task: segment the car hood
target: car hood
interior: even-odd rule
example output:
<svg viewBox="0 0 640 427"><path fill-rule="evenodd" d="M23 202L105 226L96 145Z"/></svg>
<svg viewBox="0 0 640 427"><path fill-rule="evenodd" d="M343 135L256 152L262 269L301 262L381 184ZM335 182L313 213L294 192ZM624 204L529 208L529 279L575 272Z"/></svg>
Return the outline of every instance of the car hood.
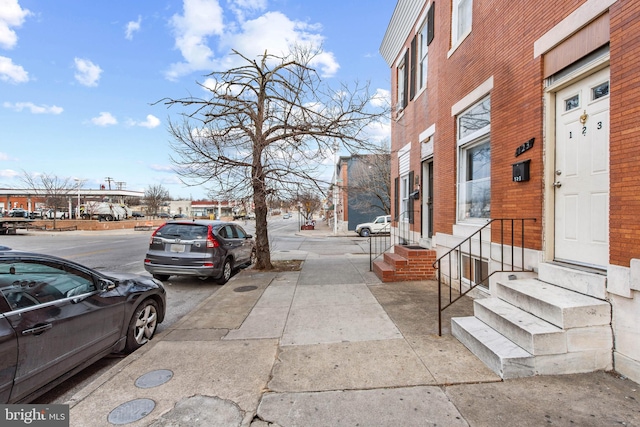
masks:
<svg viewBox="0 0 640 427"><path fill-rule="evenodd" d="M127 287L132 291L145 291L151 289L161 289L164 293L164 287L162 283L151 277L137 274L129 273L105 271L101 271L102 274L115 281L117 285Z"/></svg>

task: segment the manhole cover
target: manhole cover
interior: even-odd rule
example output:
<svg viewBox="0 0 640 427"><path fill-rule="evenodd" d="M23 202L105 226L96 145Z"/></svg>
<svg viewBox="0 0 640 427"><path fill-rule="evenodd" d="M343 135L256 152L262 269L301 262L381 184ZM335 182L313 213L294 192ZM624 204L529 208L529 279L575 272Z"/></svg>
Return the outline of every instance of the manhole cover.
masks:
<svg viewBox="0 0 640 427"><path fill-rule="evenodd" d="M169 370L155 370L145 374L141 376L136 380L135 385L140 388L150 388L158 386L163 384L169 381L173 377L173 372Z"/></svg>
<svg viewBox="0 0 640 427"><path fill-rule="evenodd" d="M108 422L118 425L123 425L137 421L148 415L155 407L155 402L150 399L137 399L123 403L110 412L108 416Z"/></svg>
<svg viewBox="0 0 640 427"><path fill-rule="evenodd" d="M235 288L234 287L234 291L237 292L245 292L252 291L257 289L257 286L243 286Z"/></svg>

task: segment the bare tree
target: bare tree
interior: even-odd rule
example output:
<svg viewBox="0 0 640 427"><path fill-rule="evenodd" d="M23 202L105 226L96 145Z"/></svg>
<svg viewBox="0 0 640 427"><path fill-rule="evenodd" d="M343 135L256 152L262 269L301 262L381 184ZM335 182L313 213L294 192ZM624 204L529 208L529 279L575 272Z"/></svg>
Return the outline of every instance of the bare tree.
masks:
<svg viewBox="0 0 640 427"><path fill-rule="evenodd" d="M346 190L353 201L352 207L358 210L363 211L379 210L381 214L390 214L391 176L391 158L390 153L386 152L359 156L352 156L353 161L350 167L348 185Z"/></svg>
<svg viewBox="0 0 640 427"><path fill-rule="evenodd" d="M160 184L155 185L149 185L144 193L143 201L146 206L146 210L147 214L152 215L156 215L159 209L166 201L170 200L170 196L168 191Z"/></svg>
<svg viewBox="0 0 640 427"><path fill-rule="evenodd" d="M63 206L68 205L69 199L77 189L78 185L73 178L67 177L60 177L56 175L47 173L37 174L32 174L24 171L21 178L27 189L36 195L44 198L45 205L53 210L53 228L56 228L57 213Z"/></svg>
<svg viewBox="0 0 640 427"><path fill-rule="evenodd" d="M298 195L298 206L303 217L306 222L311 220L314 213L320 210L322 203L320 197L316 194L310 192L306 192Z"/></svg>
<svg viewBox="0 0 640 427"><path fill-rule="evenodd" d="M165 99L161 101L170 107L176 105L191 109L182 114L182 123L170 122L169 129L173 139L172 147L176 154L172 159L183 179L192 185L210 184L224 194L234 194L234 198L254 197L256 223L257 269L272 269L267 230L268 199L274 195L289 199L300 188L320 188L320 181L322 161L331 158L337 143L350 152L366 151L367 139L365 130L367 126L387 115L387 109L373 109L367 85L355 84L354 89L342 84L337 91L321 85L321 78L312 67L314 58L320 52L294 48L289 56L275 56L266 52L255 60L234 51L243 64L230 70L208 74L210 84L198 84L209 93L207 98L190 97L179 99Z"/></svg>

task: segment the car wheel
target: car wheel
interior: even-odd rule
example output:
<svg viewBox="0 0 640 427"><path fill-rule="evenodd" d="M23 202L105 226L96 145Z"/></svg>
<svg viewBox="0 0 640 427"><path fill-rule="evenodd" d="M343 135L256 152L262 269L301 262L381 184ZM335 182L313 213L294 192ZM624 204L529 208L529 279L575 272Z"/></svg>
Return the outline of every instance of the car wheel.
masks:
<svg viewBox="0 0 640 427"><path fill-rule="evenodd" d="M154 278L161 281L166 281L170 277L169 275L161 274L154 274L153 277Z"/></svg>
<svg viewBox="0 0 640 427"><path fill-rule="evenodd" d="M231 278L232 270L231 260L227 258L224 263L223 266L222 271L222 275L216 281L220 284L225 284Z"/></svg>
<svg viewBox="0 0 640 427"><path fill-rule="evenodd" d="M158 322L158 307L156 302L151 299L147 299L140 304L136 309L129 324L125 349L127 353L132 352L148 342L153 336L156 330Z"/></svg>
<svg viewBox="0 0 640 427"><path fill-rule="evenodd" d="M371 234L369 229L367 228L363 228L362 230L361 228L360 235L362 237L369 237L370 235Z"/></svg>

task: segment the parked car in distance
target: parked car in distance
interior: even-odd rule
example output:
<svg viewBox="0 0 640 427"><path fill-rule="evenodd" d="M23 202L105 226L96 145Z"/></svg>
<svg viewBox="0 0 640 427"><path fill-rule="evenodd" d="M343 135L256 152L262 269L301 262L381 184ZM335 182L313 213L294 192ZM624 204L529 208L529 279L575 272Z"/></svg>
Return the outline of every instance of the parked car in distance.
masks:
<svg viewBox="0 0 640 427"><path fill-rule="evenodd" d="M147 253L144 262L144 268L158 280L167 280L171 275L186 276L195 276L205 279L211 277L223 284L229 280L233 271L243 266L249 266L255 262L256 253L255 242L252 235L248 234L240 225L231 222L212 220L195 220L181 221L177 220L168 222L158 228L152 235Z"/></svg>
<svg viewBox="0 0 640 427"><path fill-rule="evenodd" d="M171 216L167 213L162 212L158 213L157 213L153 215L159 217L157 218L165 219L169 219L170 217Z"/></svg>
<svg viewBox="0 0 640 427"><path fill-rule="evenodd" d="M283 219L287 219L291 218L291 214L290 213L286 213L283 215Z"/></svg>
<svg viewBox="0 0 640 427"><path fill-rule="evenodd" d="M29 218L29 212L23 209L17 208L16 208L9 211L9 217L22 218Z"/></svg>
<svg viewBox="0 0 640 427"><path fill-rule="evenodd" d="M377 234L390 233L391 225L391 215L385 215L383 216L378 216L371 222L359 224L356 227L356 233L363 237L367 237L373 234Z"/></svg>
<svg viewBox="0 0 640 427"><path fill-rule="evenodd" d="M19 251L0 245L0 350L0 403L28 403L106 355L111 353L132 352L149 341L165 317L166 297L162 283L150 277L124 273L99 272L74 262L53 256Z"/></svg>
<svg viewBox="0 0 640 427"><path fill-rule="evenodd" d="M246 216L245 218L251 220L255 220L256 218L256 216L254 212L249 212Z"/></svg>
<svg viewBox="0 0 640 427"><path fill-rule="evenodd" d="M143 212L138 211L132 211L132 212L131 216L135 218L142 218L146 216L142 213Z"/></svg>
<svg viewBox="0 0 640 427"><path fill-rule="evenodd" d="M176 219L184 219L188 218L188 216L184 214L177 214L173 215L173 217L174 221Z"/></svg>

